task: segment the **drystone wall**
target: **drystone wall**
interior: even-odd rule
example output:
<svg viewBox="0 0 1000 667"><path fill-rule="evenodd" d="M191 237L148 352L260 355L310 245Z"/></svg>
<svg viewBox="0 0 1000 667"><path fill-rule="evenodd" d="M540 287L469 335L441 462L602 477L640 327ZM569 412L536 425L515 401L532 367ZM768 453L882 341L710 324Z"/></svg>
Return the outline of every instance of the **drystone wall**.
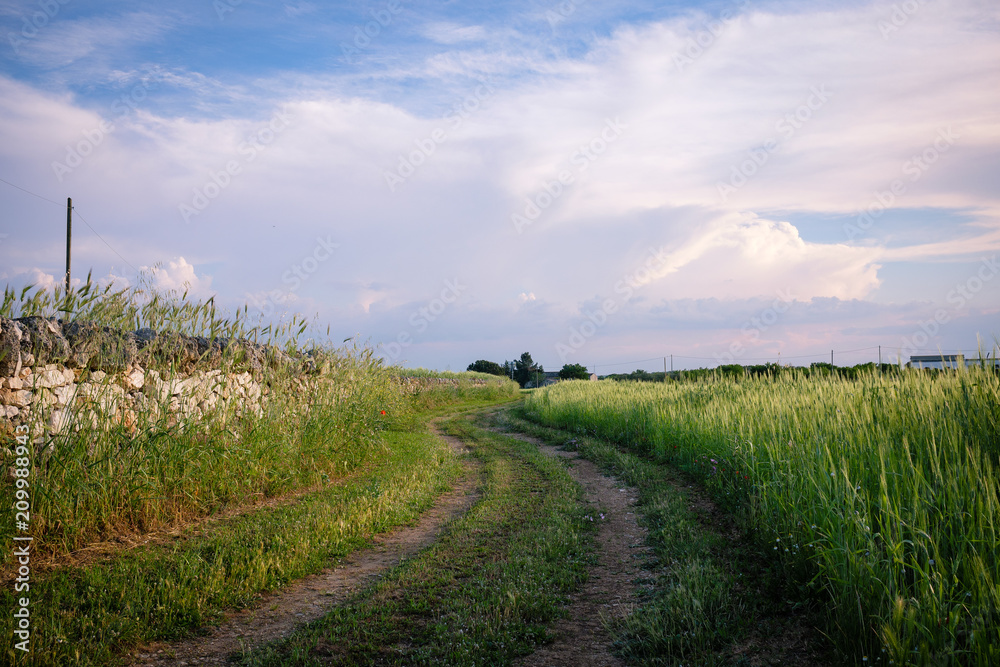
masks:
<svg viewBox="0 0 1000 667"><path fill-rule="evenodd" d="M50 318L31 317L12 320L0 317L0 432L12 433L21 424L29 426L35 441L43 441L70 428L117 424L133 430L140 419L167 417L168 422L183 418L199 418L211 410L229 410L234 414L260 414L268 389L262 382L265 369L293 361L278 350L242 340L210 339L172 334L160 334L148 328L131 333L86 323L66 323ZM308 364L300 364L301 370L308 370Z"/></svg>
<svg viewBox="0 0 1000 667"><path fill-rule="evenodd" d="M129 332L84 322L63 322L53 318L27 317L16 319L0 318L0 436L13 434L19 426L28 426L35 443L51 441L53 436L82 428L123 427L132 431L146 422L164 419L169 425L181 419L198 420L214 410L238 416L262 414L270 390L265 381L266 371L283 368L289 371L289 380L301 391L310 391L319 368L310 354L293 359L279 349L239 339L193 337L174 333L160 333L147 328ZM413 394L429 386L487 385L487 379L423 378L401 377L396 379L403 393Z"/></svg>

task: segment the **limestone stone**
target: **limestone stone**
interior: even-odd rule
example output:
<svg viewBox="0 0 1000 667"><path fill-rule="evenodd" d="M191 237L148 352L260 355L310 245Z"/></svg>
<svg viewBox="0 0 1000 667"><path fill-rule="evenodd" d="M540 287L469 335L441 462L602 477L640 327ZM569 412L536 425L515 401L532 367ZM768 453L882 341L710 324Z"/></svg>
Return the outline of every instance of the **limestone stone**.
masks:
<svg viewBox="0 0 1000 667"><path fill-rule="evenodd" d="M48 367L40 373L36 373L33 377L32 386L35 388L51 388L63 386L69 382L63 373L59 370Z"/></svg>
<svg viewBox="0 0 1000 667"><path fill-rule="evenodd" d="M16 376L20 368L22 331L19 323L15 320L0 317L0 375L7 376Z"/></svg>
<svg viewBox="0 0 1000 667"><path fill-rule="evenodd" d="M20 343L22 355L22 363L28 365L23 355L26 351L34 355L37 363L46 364L66 361L70 355L70 347L57 320L38 316L18 318L22 331L22 337Z"/></svg>
<svg viewBox="0 0 1000 667"><path fill-rule="evenodd" d="M53 389L52 393L56 398L56 405L63 406L69 405L72 401L76 393L76 384L68 384L54 389Z"/></svg>
<svg viewBox="0 0 1000 667"><path fill-rule="evenodd" d="M71 354L67 362L70 366L111 371L124 371L133 364L138 354L138 347L135 334L90 322L71 322L64 325L63 330L70 345Z"/></svg>
<svg viewBox="0 0 1000 667"><path fill-rule="evenodd" d="M0 389L0 404L21 408L29 406L32 401L32 392L25 390Z"/></svg>
<svg viewBox="0 0 1000 667"><path fill-rule="evenodd" d="M127 390L138 390L143 388L145 381L145 376L141 368L135 368L123 376L124 385Z"/></svg>
<svg viewBox="0 0 1000 667"><path fill-rule="evenodd" d="M69 410L64 410L60 409L51 411L48 416L47 425L48 430L54 433L62 432L71 422L71 414Z"/></svg>

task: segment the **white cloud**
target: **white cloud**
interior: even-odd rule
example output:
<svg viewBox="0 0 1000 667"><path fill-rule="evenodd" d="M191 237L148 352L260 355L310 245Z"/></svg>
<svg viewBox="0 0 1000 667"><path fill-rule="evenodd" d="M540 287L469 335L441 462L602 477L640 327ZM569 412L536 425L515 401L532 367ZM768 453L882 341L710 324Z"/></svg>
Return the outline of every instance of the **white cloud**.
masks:
<svg viewBox="0 0 1000 667"><path fill-rule="evenodd" d="M4 273L0 274L0 278L4 279L8 284L19 290L25 286L32 285L41 290L49 290L58 285L63 285L65 280L64 276L57 277L36 267L19 271L13 274ZM79 283L79 279L71 279L71 283L75 285Z"/></svg>
<svg viewBox="0 0 1000 667"><path fill-rule="evenodd" d="M884 4L782 14L756 9L734 20L690 63L677 64L703 26L704 15L623 27L581 56L558 55L560 50L500 48L479 27L447 22L424 25L424 36L449 46L395 68L385 64L350 76L284 73L262 83L243 116L171 116L151 103L125 119L62 184L53 179L51 165L103 119L73 100L0 77L0 167L46 197L61 201L69 190L101 234L136 267L174 258L155 275L160 286L205 294L214 289L231 301L285 289L281 276L315 249L317 236L331 235L343 248L304 282L294 306L318 304L324 318L368 335L393 337L416 305L433 297L446 277L470 284L469 296L448 317L474 312L517 313L519 328L555 340L583 301L612 293L615 282L644 264L646 248L665 248L666 262L644 280L637 312L649 316L657 303L716 298L729 305L791 289L797 300L864 300L881 285L881 263L951 258L1000 247L1000 195L991 179L1000 149L1000 119L995 112L1000 65L995 3L925 3L903 28L883 40L877 22L892 9ZM976 220L940 241L892 239L890 251L879 224L853 246L839 229L832 235L786 222L820 214L852 215L896 179L906 179L894 207L941 211L942 225L957 225L956 209ZM6 208L0 260L58 274L58 249L29 223L59 215L18 205ZM152 77L182 91L251 97L249 88L181 67L143 66L115 74L124 83ZM466 97L472 80L486 72L497 74L496 94L456 125L441 118L428 100ZM53 63L92 56L115 33L109 26L76 24L71 49L45 51ZM574 179L520 236L509 219L563 170ZM176 210L234 159L241 172L185 227ZM447 134L396 192L388 191L384 174L415 153L438 128ZM239 149L281 107L291 110L292 123L250 161ZM959 138L913 181L905 170L949 126ZM718 189L770 139L778 140L765 161L724 199ZM601 147L607 122L617 117L627 128ZM619 333L621 342L642 329L639 316ZM592 160L578 160L587 145L601 153ZM442 320L441 338L455 330ZM143 40L159 34L147 25Z"/></svg>
<svg viewBox="0 0 1000 667"><path fill-rule="evenodd" d="M817 297L848 299L866 298L879 284L877 262L883 252L878 248L856 248L843 245L810 243L803 240L795 227L788 223L752 217L739 221L728 219L683 244L664 253L662 262L656 264L647 282L653 283L653 292L668 298L752 298L760 295L791 294L797 299L807 301Z"/></svg>
<svg viewBox="0 0 1000 667"><path fill-rule="evenodd" d="M166 291L176 291L182 293L186 292L195 297L201 298L210 296L215 293L211 290L212 276L198 276L194 266L187 262L184 257L179 257L174 260L170 260L165 268L161 265L150 267L141 267L145 271L149 271L153 286L159 290Z"/></svg>
<svg viewBox="0 0 1000 667"><path fill-rule="evenodd" d="M38 30L38 34L20 47L20 56L33 65L49 69L63 68L91 56L100 55L105 52L160 38L172 28L172 22L168 17L144 12L135 12L113 19L96 18L92 19L62 19L54 21Z"/></svg>
<svg viewBox="0 0 1000 667"><path fill-rule="evenodd" d="M496 102L495 123L500 132L519 126L502 179L515 198L530 196L560 167L569 168L580 147L597 138L604 118L619 116L629 129L578 177L578 186L559 202L558 219L573 220L583 214L620 214L636 208L688 204L721 206L743 210L796 209L850 212L867 203L875 189L887 187L909 159L933 145L940 129L950 126L961 136L953 152L966 152L966 160L948 155L908 192L902 205L915 207L996 204L996 196L973 193L955 179L945 187L934 181L935 171L964 169L970 156L996 154L1000 124L982 95L1000 75L1000 43L967 14L951 7L926 5L916 19L886 42L875 27L882 10L866 6L835 12L772 15L759 11L736 19L695 59L680 70L674 59L694 37L685 20L621 30L585 63L566 62L564 76ZM742 188L723 203L717 189L750 154L772 138L778 147ZM827 90L824 102L810 91ZM530 115L532 123L517 123Z"/></svg>

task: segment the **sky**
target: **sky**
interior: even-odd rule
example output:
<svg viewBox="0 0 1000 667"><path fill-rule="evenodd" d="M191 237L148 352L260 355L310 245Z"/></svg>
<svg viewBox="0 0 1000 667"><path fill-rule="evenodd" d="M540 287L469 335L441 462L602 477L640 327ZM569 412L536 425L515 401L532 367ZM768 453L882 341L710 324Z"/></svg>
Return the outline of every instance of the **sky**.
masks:
<svg viewBox="0 0 1000 667"><path fill-rule="evenodd" d="M772 362L800 365L824 361L844 365L924 354L994 350L1000 334L1000 7L994 0L805 1L669 1L353 2L0 0L0 283L50 285L64 279L66 198L74 201L73 275L133 286L142 274L163 290L177 289L276 322L302 313L337 344L349 337L374 346L389 364L460 371L478 358L502 362L527 351L549 371L576 362L600 373Z"/></svg>

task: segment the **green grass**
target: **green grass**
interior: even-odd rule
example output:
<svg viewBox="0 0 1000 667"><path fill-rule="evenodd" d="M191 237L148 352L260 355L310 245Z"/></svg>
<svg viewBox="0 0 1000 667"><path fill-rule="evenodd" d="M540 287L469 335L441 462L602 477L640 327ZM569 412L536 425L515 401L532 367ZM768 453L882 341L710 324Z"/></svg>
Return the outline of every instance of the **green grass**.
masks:
<svg viewBox="0 0 1000 667"><path fill-rule="evenodd" d="M413 378L440 379L477 380L485 380L492 384L503 384L510 379L503 376L499 376L481 372L471 371L451 372L453 371L439 371L430 369L418 368L405 368L397 366L393 366L388 369L391 374L398 377Z"/></svg>
<svg viewBox="0 0 1000 667"><path fill-rule="evenodd" d="M774 558L790 581L798 582L828 609L826 629L848 659L876 664L954 663L983 666L1000 663L1000 486L996 468L1000 435L1000 379L986 370L974 369L957 374L929 376L915 371L894 376L864 375L854 381L803 377L724 379L695 384L564 383L526 397L526 411L537 421L604 438L693 474L712 490L718 502L737 513L761 543L771 542Z"/></svg>
<svg viewBox="0 0 1000 667"><path fill-rule="evenodd" d="M78 418L90 408L73 404L78 429L31 444L32 652L24 664L107 664L121 651L140 642L184 635L231 607L245 605L260 593L319 569L332 558L360 547L372 533L412 520L457 475L458 467L445 445L424 431L429 417L516 399L517 386L501 377L484 386L473 384L474 374L459 374L458 385L429 386L410 396L367 348L322 349L300 340L309 325L299 317L283 324L250 325L245 309L231 317L217 311L213 301L198 302L176 293L161 294L144 285L123 291L88 282L67 296L60 289L4 293L0 316L56 316L126 331L149 325L161 332L266 341L291 355L291 364L265 364L258 378L269 394L263 415L237 415L233 410L212 412L196 420L169 420L151 403L135 411L132 428L103 419ZM310 491L293 505L250 512L236 519L209 521L208 535L189 535L173 545L116 554L90 567L43 572L38 566L89 544L163 531L265 499ZM0 549L9 554L13 549L14 512L0 513ZM13 559L4 559L6 585L0 593L0 603L13 610ZM4 433L0 458L2 468L15 464L14 442ZM13 484L0 487L0 504L14 505ZM0 619L0 632L11 637L12 617ZM224 356L215 362L227 369L241 360ZM0 654L11 661L15 654L9 645Z"/></svg>
<svg viewBox="0 0 1000 667"><path fill-rule="evenodd" d="M196 422L183 421L174 425L151 413L140 414L136 431L105 421L94 424L82 420L81 429L53 439L51 452L37 457L32 472L32 534L44 550L58 555L124 533L148 532L213 513L256 496L266 498L340 478L368 459L380 445L380 434L398 422L408 421L412 411L389 377L365 365L363 360L346 358L338 370L326 373L311 392L302 392L288 380L273 380L264 415L240 418L219 412ZM0 514L0 547L8 552L14 532L14 513ZM0 502L11 504L15 490L11 484L0 490ZM13 466L13 457L7 455L1 463Z"/></svg>
<svg viewBox="0 0 1000 667"><path fill-rule="evenodd" d="M102 288L88 280L67 295L59 285L49 290L29 287L18 293L5 288L0 317L57 316L123 332L143 327L210 338L237 338L266 341L304 362L260 367L257 378L268 394L263 416L237 417L233 408L211 412L196 421L170 419L156 399L145 395L124 425L78 395L71 405L74 429L61 435L41 436L48 412L35 405L28 425L39 440L31 444L31 531L36 547L51 557L126 533L148 532L205 516L252 497L268 497L315 486L348 473L377 448L381 431L411 420L409 401L369 348L319 348L299 339L309 326L298 317L283 324L251 325L244 309L230 316L218 310L213 301L195 301L175 292L160 293L149 287L145 276L135 289ZM0 550L9 553L14 533L14 512L0 513ZM11 433L0 432L0 467L14 466L16 447ZM237 349L211 362L225 370L244 363ZM0 487L0 504L13 505L15 492L13 484ZM170 374L172 361L164 357L162 371ZM109 393L115 376L108 375L103 384ZM312 370L302 375L305 359ZM304 391L302 380L313 383Z"/></svg>
<svg viewBox="0 0 1000 667"><path fill-rule="evenodd" d="M452 420L445 425L449 433L464 438L482 469L482 498L467 515L454 521L444 536L424 553L401 566L347 604L259 654L245 657L244 665L381 664L416 665L504 665L546 640L546 626L559 616L566 595L585 579L593 523L584 521L579 490L560 463L541 454L536 447L473 427L467 420Z"/></svg>
<svg viewBox="0 0 1000 667"><path fill-rule="evenodd" d="M24 664L113 665L116 654L141 642L179 637L218 617L223 609L249 605L259 594L326 567L330 561L365 545L371 535L411 521L457 478L461 468L446 444L428 433L387 432L384 449L351 479L305 496L292 505L254 512L234 519L212 522L202 531L168 545L121 554L107 562L82 569L60 569L32 584L32 650ZM5 589L0 596L0 605L13 609L12 592ZM5 616L2 632L10 634L10 620ZM6 658L13 659L13 649L8 645L3 650Z"/></svg>
<svg viewBox="0 0 1000 667"><path fill-rule="evenodd" d="M647 565L655 573L655 582L628 617L610 625L615 652L630 664L665 665L701 665L740 664L739 659L783 659L782 651L790 626L808 620L804 609L792 609L787 600L788 592L767 564L769 556L741 535L727 537L725 533L734 533L731 521L718 515L707 517L691 509L696 495L703 493L701 487L675 470L605 441L526 421L521 405L499 413L495 423L503 429L527 433L580 455L597 464L603 472L637 488L639 521L648 531L647 544L653 549L654 559ZM822 646L804 645L793 648L822 654Z"/></svg>

